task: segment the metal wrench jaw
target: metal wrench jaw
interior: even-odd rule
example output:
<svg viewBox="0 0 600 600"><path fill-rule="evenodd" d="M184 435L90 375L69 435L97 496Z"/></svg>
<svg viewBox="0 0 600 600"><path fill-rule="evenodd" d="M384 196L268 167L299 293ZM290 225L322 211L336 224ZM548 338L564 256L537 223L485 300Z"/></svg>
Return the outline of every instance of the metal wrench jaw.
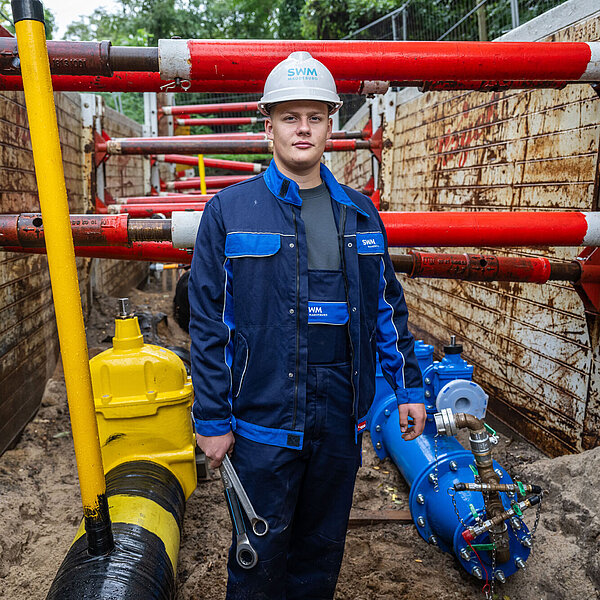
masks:
<svg viewBox="0 0 600 600"><path fill-rule="evenodd" d="M252 569L258 562L258 556L256 551L250 543L246 533L240 533L236 539L236 559L238 563L243 569Z"/></svg>
<svg viewBox="0 0 600 600"><path fill-rule="evenodd" d="M268 522L264 518L257 516L252 516L254 517L249 517L252 528L255 535L260 537L266 535L269 529Z"/></svg>

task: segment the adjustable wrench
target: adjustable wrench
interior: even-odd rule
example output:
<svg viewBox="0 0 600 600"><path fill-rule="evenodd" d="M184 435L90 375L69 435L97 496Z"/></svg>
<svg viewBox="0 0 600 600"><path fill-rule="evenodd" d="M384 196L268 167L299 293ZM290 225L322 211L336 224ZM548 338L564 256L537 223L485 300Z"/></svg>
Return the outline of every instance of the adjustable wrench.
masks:
<svg viewBox="0 0 600 600"><path fill-rule="evenodd" d="M236 559L239 565L245 569L250 569L256 565L258 561L258 554L249 541L246 531L244 520L241 512L239 500L231 481L223 467L221 466L220 471L224 488L224 492L232 523L236 536Z"/></svg>
<svg viewBox="0 0 600 600"><path fill-rule="evenodd" d="M250 521L254 534L258 536L264 536L268 531L269 527L267 521L263 518L257 515L233 466L228 456L226 454L220 467L222 477L224 472L231 483L234 491L235 491L243 508Z"/></svg>

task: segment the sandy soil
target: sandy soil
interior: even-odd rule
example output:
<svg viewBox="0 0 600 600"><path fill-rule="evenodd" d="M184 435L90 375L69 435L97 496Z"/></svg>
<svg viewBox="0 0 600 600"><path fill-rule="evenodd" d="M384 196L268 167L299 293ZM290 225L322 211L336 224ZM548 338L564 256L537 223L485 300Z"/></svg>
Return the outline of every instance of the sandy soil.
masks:
<svg viewBox="0 0 600 600"><path fill-rule="evenodd" d="M0 598L9 600L44 599L52 580L71 543L82 514L62 372L59 365L47 385L40 411L26 428L16 446L0 458ZM494 457L515 476L520 475L527 481L540 482L547 491L533 554L525 570L512 576L504 586L496 586L499 600L578 600L600 598L600 519L597 512L600 505L600 449L550 460L520 439L502 433ZM452 557L423 542L413 526L390 522L350 529L336 598L358 600L433 600L461 598L483 598L481 583L467 576ZM178 569L178 600L223 599L226 574L225 560L230 537L230 523L223 500L221 482L213 472L211 480L200 483L188 502ZM354 500L355 509L407 509L408 488L390 461L379 462L366 439L363 468L359 471ZM89 319L88 336L92 355L108 346L113 332L114 299L99 298ZM130 295L133 307L171 314L172 294L154 286L155 291L133 290ZM170 319L159 324L156 331L166 345L187 345L187 335ZM526 519L531 526L532 514Z"/></svg>

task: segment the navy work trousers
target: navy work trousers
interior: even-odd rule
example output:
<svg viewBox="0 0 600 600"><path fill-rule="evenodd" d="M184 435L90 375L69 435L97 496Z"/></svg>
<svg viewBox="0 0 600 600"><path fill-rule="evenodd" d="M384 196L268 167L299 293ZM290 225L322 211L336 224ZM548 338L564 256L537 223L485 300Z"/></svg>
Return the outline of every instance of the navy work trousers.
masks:
<svg viewBox="0 0 600 600"><path fill-rule="evenodd" d="M354 420L351 415L352 397L349 364L308 366L305 436L301 451L261 444L236 435L232 461L256 511L268 521L270 529L266 536L256 537L247 523L248 537L258 554L259 562L254 568L247 570L240 567L235 560L235 538L229 553L228 570L227 600L323 600L333 598L344 549L345 539L356 474L360 463L360 437L356 444Z"/></svg>

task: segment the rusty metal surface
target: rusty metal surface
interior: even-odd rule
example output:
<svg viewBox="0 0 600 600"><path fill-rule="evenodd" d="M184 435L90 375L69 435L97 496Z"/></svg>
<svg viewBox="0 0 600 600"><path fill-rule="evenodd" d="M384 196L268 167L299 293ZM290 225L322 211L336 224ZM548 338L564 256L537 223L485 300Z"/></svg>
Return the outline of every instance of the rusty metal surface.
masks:
<svg viewBox="0 0 600 600"><path fill-rule="evenodd" d="M394 145L383 149L381 171L382 205L398 211L463 210L547 211L598 210L598 157L600 130L600 101L589 86L569 86L562 90L478 93L465 92L425 94L397 107L395 120L386 124L384 138ZM441 348L454 333L465 347L465 358L475 366L475 378L490 395L490 411L550 455L580 451L600 444L600 326L597 318L586 315L583 304L570 283L555 281L542 285L513 282L473 282L432 279L409 279L400 275L410 312L410 326L416 337ZM512 256L541 257L568 265L580 254L576 247L509 250ZM593 20L564 29L555 39L600 39L600 22ZM335 173L341 178L353 169L345 155L337 155ZM490 247L457 250L491 255ZM557 278L571 267L557 266ZM493 250L501 258L509 252Z"/></svg>
<svg viewBox="0 0 600 600"><path fill-rule="evenodd" d="M110 42L106 41L98 42L79 42L57 41L49 40L47 44L51 73L58 75L87 75L112 76L112 70L110 64ZM15 75L20 74L20 66L16 38L0 38L0 72L4 75Z"/></svg>
<svg viewBox="0 0 600 600"><path fill-rule="evenodd" d="M594 92L589 87L572 86L560 91L427 94L398 108L393 135L394 149L384 153L384 159L393 161L383 188L392 210L493 210L519 211L560 210L597 210L596 175L600 129L600 107ZM490 411L551 455L582 450L594 443L587 422L598 422L598 400L594 387L598 365L597 348L583 306L572 287L556 282L540 286L510 282L484 283L433 280L403 281L414 332L439 348L452 332L464 343L468 360L475 365L476 380L490 393ZM578 252L572 248L523 249L510 254L574 261ZM564 35L585 36L586 25L579 25Z"/></svg>
<svg viewBox="0 0 600 600"><path fill-rule="evenodd" d="M51 292L45 256L28 256L0 253L0 454L10 444L37 410L48 377L53 373L58 356L57 338ZM29 140L23 94L18 92L0 92L0 213L19 213L39 210L37 189ZM89 183L84 187L84 168L83 138L79 98L66 94L54 94L70 210L74 213L83 213L88 207ZM137 284L148 269L143 263L103 260L96 267L96 290L111 294L121 285ZM85 315L87 311L90 277L89 260L79 259L78 270ZM142 186L129 188L124 184L124 191L143 191ZM123 132L120 135L140 135L140 130Z"/></svg>

